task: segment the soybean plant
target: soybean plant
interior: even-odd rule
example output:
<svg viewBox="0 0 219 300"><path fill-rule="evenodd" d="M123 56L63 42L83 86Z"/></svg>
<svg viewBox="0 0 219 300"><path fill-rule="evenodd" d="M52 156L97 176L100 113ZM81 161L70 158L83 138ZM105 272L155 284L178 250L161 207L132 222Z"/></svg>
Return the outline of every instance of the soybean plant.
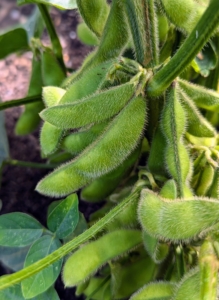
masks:
<svg viewBox="0 0 219 300"><path fill-rule="evenodd" d="M34 107L44 122L41 130L40 143L42 152L50 163L56 163L57 168L39 182L35 190L48 197L65 198L54 202L48 208L47 229L31 217L18 212L0 216L0 245L6 247L20 247L25 253L24 268L14 273L0 278L1 299L18 296L22 299L59 299L53 285L62 268L63 258L68 255L62 270L62 277L65 287L76 287L76 295L84 295L85 299L105 300L128 299L218 300L219 236L219 141L218 137L219 117L219 11L218 0L134 0L94 0L77 0L77 8L83 20L77 29L81 40L96 47L85 59L80 68L66 78L59 43L47 11L43 5L39 4L52 40L53 52L35 41L35 52L33 69L28 95L38 94L42 83L34 84L34 77L41 63L42 72L40 77L43 82L42 96L44 108ZM105 201L104 205L89 217L88 223L78 209L77 193L81 201L94 202ZM64 1L58 1L61 8L72 8ZM47 76L49 67L54 70L54 78ZM32 112L32 106L27 106L25 114ZM8 237L12 231L16 239Z"/></svg>

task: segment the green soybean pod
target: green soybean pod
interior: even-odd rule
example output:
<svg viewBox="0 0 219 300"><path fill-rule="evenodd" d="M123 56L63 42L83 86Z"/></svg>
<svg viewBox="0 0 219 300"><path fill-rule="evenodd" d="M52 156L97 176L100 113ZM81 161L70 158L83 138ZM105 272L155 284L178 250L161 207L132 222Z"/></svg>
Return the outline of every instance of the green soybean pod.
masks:
<svg viewBox="0 0 219 300"><path fill-rule="evenodd" d="M97 37L94 34L83 21L82 23L78 24L77 29L77 36L81 42L85 44L85 45L96 46L98 45L99 41Z"/></svg>
<svg viewBox="0 0 219 300"><path fill-rule="evenodd" d="M141 235L140 231L134 230L119 230L106 234L100 238L96 241L88 243L72 254L67 260L64 266L62 276L65 287L75 286L82 282L86 280L108 261L117 257L129 251L141 243Z"/></svg>
<svg viewBox="0 0 219 300"><path fill-rule="evenodd" d="M73 155L77 155L81 152L90 144L96 139L98 138L100 134L104 131L108 124L108 122L101 122L103 123L99 123L95 124L88 129L87 130L83 130L67 135L62 141L61 148L66 151L73 154Z"/></svg>
<svg viewBox="0 0 219 300"><path fill-rule="evenodd" d="M92 31L98 36L96 37L101 37L105 24L107 18L109 13L109 5L108 5L106 0L96 0L92 1L86 0L77 0L77 4L79 11L87 25L90 29Z"/></svg>
<svg viewBox="0 0 219 300"><path fill-rule="evenodd" d="M85 299L106 300L111 300L111 293L110 284L110 280L106 281L107 279L107 277L94 277L89 280L89 283L87 287L83 293L87 298ZM85 284L87 282L86 280ZM78 290L78 285L77 288Z"/></svg>
<svg viewBox="0 0 219 300"><path fill-rule="evenodd" d="M115 169L109 173L104 175L99 178L95 180L86 187L82 189L81 194L81 198L86 201L91 202L97 202L102 200L102 201L114 191L124 177L131 169L131 168L136 161L139 156L141 148L141 145L133 151L124 162Z"/></svg>
<svg viewBox="0 0 219 300"><path fill-rule="evenodd" d="M161 300L163 299L168 300L172 299L172 298L176 284L171 282L160 281L158 282L152 282L144 286L134 294L133 294L129 300L153 300L158 299L156 300Z"/></svg>
<svg viewBox="0 0 219 300"><path fill-rule="evenodd" d="M42 72L42 78L44 86L59 86L65 78L66 77L64 72L54 54L50 48L46 48L46 47L42 50L41 54L42 66L41 70Z"/></svg>
<svg viewBox="0 0 219 300"><path fill-rule="evenodd" d="M197 185L198 185L196 189L196 194L199 196L206 196L209 189L213 181L214 177L214 172L215 172L213 167L209 164L207 164L204 168L202 172L201 173L201 177L200 175L199 180Z"/></svg>
<svg viewBox="0 0 219 300"><path fill-rule="evenodd" d="M200 298L202 299L215 300L217 297L218 274L218 261L212 242L205 240L202 245L200 249L199 256L200 278L200 287L201 293Z"/></svg>
<svg viewBox="0 0 219 300"><path fill-rule="evenodd" d="M205 109L209 111L218 112L219 112L219 93L213 90L209 89L206 88L199 85L196 85L190 82L178 78L178 82L183 91L187 94L189 98L193 100L197 107Z"/></svg>
<svg viewBox="0 0 219 300"><path fill-rule="evenodd" d="M200 272L198 268L195 268L186 273L175 289L175 291L173 297L170 299L177 300L188 300L201 299L200 296Z"/></svg>
<svg viewBox="0 0 219 300"><path fill-rule="evenodd" d="M47 122L44 122L40 134L40 141L41 149L44 155L47 156L55 152L57 149L64 134L63 130ZM43 89L43 97L45 105L48 107L52 106L57 104L65 93L65 90L61 89L57 87L46 87L44 88Z"/></svg>
<svg viewBox="0 0 219 300"><path fill-rule="evenodd" d="M44 108L42 101L32 103L25 105L25 109L21 116L19 118L16 124L15 129L15 133L18 135L25 135L30 133L36 129L40 122L39 112ZM41 60L38 57L34 55L32 61L32 71L29 86L27 95L30 96L34 96L38 94L40 95L42 90L41 64Z"/></svg>
<svg viewBox="0 0 219 300"><path fill-rule="evenodd" d="M190 98L182 91L180 91L181 100L186 112L187 118L187 122L186 131L190 133L192 135L200 137L214 137L216 136L216 132L214 128L203 116L198 110L196 106Z"/></svg>
<svg viewBox="0 0 219 300"><path fill-rule="evenodd" d="M209 190L208 191L207 197L208 196L212 198L218 199L219 201L219 171L217 167L214 171L214 176L213 181Z"/></svg>
<svg viewBox="0 0 219 300"><path fill-rule="evenodd" d="M175 201L164 199L149 190L143 190L141 194L141 199L138 208L138 218L143 228L150 236L164 240L169 240L175 243L182 241L187 242L212 230L212 226L219 222L219 210L218 212L219 202L215 199L193 197L181 200L176 199Z"/></svg>
<svg viewBox="0 0 219 300"><path fill-rule="evenodd" d="M186 125L186 118L184 109L180 102L178 92L174 83L168 93L167 99L164 106L161 123L163 133L166 139L167 145L165 151L165 157L166 167L169 173L176 182L177 184L178 192L180 197L184 197L184 187L187 182L188 178L190 174L190 161L188 153L186 148L183 143L183 135L185 131Z"/></svg>
<svg viewBox="0 0 219 300"><path fill-rule="evenodd" d="M150 172L154 174L159 174L164 176L168 175L167 174L165 167L165 152L166 140L162 132L161 127L160 125L159 125L155 132L153 137L151 146L147 163L147 166ZM159 160L158 158L159 156Z"/></svg>
<svg viewBox="0 0 219 300"><path fill-rule="evenodd" d="M131 99L134 94L136 89L136 85L130 82L116 87L112 87L111 89L97 93L93 95L78 101L76 101L70 104L58 105L45 109L40 115L42 119L52 124L53 125L63 129L75 128L79 128L87 125L100 122L108 119L112 117L118 113L127 103Z"/></svg>
<svg viewBox="0 0 219 300"><path fill-rule="evenodd" d="M161 197L168 199L172 199L173 200L177 198L177 187L176 182L172 179L168 180L167 180L160 191L160 193L159 193Z"/></svg>
<svg viewBox="0 0 219 300"><path fill-rule="evenodd" d="M167 18L163 15L158 13L158 28L159 38L159 42L162 44L166 41L169 28L169 26Z"/></svg>
<svg viewBox="0 0 219 300"><path fill-rule="evenodd" d="M112 299L126 299L132 295L136 291L144 285L154 279L156 275L158 267L150 258L151 257L145 256L147 257L142 257L136 261L130 262L126 264L116 266L111 268L112 280L111 279Z"/></svg>
<svg viewBox="0 0 219 300"><path fill-rule="evenodd" d="M36 188L39 192L47 195L60 196L67 195L89 183L94 179L99 177L113 170L125 160L136 147L139 143L145 125L146 113L146 103L145 99L139 96L130 101L124 108L110 123L103 134L99 138L99 139L86 148L83 152L72 161L57 169L39 182Z"/></svg>
<svg viewBox="0 0 219 300"><path fill-rule="evenodd" d="M169 19L177 28L186 33L190 33L202 15L205 9L206 8L198 6L196 2L193 0L187 0L186 3L182 0L161 0L161 3L164 10L166 14Z"/></svg>

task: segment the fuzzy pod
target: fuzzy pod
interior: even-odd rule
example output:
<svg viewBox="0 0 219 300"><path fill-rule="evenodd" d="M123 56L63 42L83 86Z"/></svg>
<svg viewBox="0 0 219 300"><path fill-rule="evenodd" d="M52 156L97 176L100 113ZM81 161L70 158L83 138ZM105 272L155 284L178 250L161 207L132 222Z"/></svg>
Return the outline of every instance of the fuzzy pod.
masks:
<svg viewBox="0 0 219 300"><path fill-rule="evenodd" d="M83 130L67 135L62 141L61 148L66 151L73 154L73 155L77 155L81 152L103 133L103 132L108 125L108 122L101 122L103 123L98 123L92 126L88 129L87 130Z"/></svg>
<svg viewBox="0 0 219 300"><path fill-rule="evenodd" d="M218 261L212 242L205 240L200 249L199 256L200 278L200 293L201 299L214 300L215 300L217 296L218 274Z"/></svg>
<svg viewBox="0 0 219 300"><path fill-rule="evenodd" d="M116 265L111 268L112 280L111 279L112 299L126 299L132 295L136 291L144 285L154 279L156 275L158 267L148 256L146 257L142 257L136 261L130 262L126 264L122 265Z"/></svg>
<svg viewBox="0 0 219 300"><path fill-rule="evenodd" d="M81 15L83 18L85 22L90 29L92 31L95 33L97 37L101 37L109 12L109 5L108 5L106 0L96 0L92 1L88 0L77 0L77 6Z"/></svg>
<svg viewBox="0 0 219 300"><path fill-rule="evenodd" d="M211 138L216 136L216 132L214 128L203 116L198 110L192 99L191 99L182 91L180 91L180 97L182 101L182 104L185 110L187 117L187 122L186 131L190 133L192 135L199 137L207 137Z"/></svg>
<svg viewBox="0 0 219 300"><path fill-rule="evenodd" d="M219 112L219 93L213 90L209 89L206 88L178 78L177 80L181 89L182 89L195 104L197 107L205 109L209 111L218 112Z"/></svg>
<svg viewBox="0 0 219 300"><path fill-rule="evenodd" d="M131 296L130 300L153 300L158 299L156 300L161 300L163 299L168 300L172 299L173 294L175 287L175 283L162 281L158 281L160 282L152 282L142 287L141 289Z"/></svg>
<svg viewBox="0 0 219 300"><path fill-rule="evenodd" d="M179 196L183 198L184 192L184 187L187 183L190 173L190 161L187 149L186 148L183 143L183 135L185 131L186 125L186 118L184 109L179 100L179 96L177 90L174 85L169 91L167 97L163 110L161 124L163 133L166 139L167 145L165 149L165 159L166 167L169 173L176 182Z"/></svg>
<svg viewBox="0 0 219 300"><path fill-rule="evenodd" d="M93 277L89 280L87 288L86 288L83 293L87 298L85 299L90 299L91 295L92 297L92 299L99 300L111 300L111 295L110 282L109 278L106 282L107 277ZM86 281L84 284L85 284L88 282ZM76 289L78 290L78 285Z"/></svg>
<svg viewBox="0 0 219 300"><path fill-rule="evenodd" d="M82 189L81 194L81 198L86 201L91 202L95 202L102 201L113 192L120 183L123 178L131 169L131 168L138 158L140 153L141 148L141 144L140 146L134 150L124 162L115 169L109 173L102 176L94 181L86 187Z"/></svg>
<svg viewBox="0 0 219 300"><path fill-rule="evenodd" d="M214 179L214 175L215 171L213 167L209 164L207 164L202 171L197 184L196 193L199 196L206 196L211 185Z"/></svg>
<svg viewBox="0 0 219 300"><path fill-rule="evenodd" d="M170 299L177 300L189 300L200 299L200 272L198 268L195 268L186 273L179 283L177 284L173 297Z"/></svg>
<svg viewBox="0 0 219 300"><path fill-rule="evenodd" d="M62 276L65 287L70 287L75 286L88 279L92 275L100 268L110 260L114 259L119 256L129 251L141 243L141 235L140 231L134 230L119 230L106 234L100 238L96 241L91 242L85 245L71 255L67 260L64 266Z"/></svg>
<svg viewBox="0 0 219 300"><path fill-rule="evenodd" d="M25 109L21 116L19 118L17 122L15 127L15 131L16 135L25 135L30 133L36 129L40 122L39 112L43 110L44 106L41 100L38 102L32 103L25 105ZM33 56L32 63L32 71L29 86L27 95L30 96L40 95L42 90L41 64L41 60L39 59L35 56Z"/></svg>
<svg viewBox="0 0 219 300"><path fill-rule="evenodd" d="M64 72L55 55L51 49L49 48L44 48L41 54L42 66L41 70L42 74L43 85L46 86L59 86L65 78L66 77Z"/></svg>
<svg viewBox="0 0 219 300"><path fill-rule="evenodd" d="M117 114L127 103L133 96L135 92L136 88L135 82L130 82L117 87L113 87L109 90L103 91L74 102L70 104L58 105L46 109L40 114L41 118L55 126L63 129L78 128L91 124L101 122L110 118Z"/></svg>
<svg viewBox="0 0 219 300"><path fill-rule="evenodd" d="M148 65L152 59L154 65L155 60L157 63L158 58L153 56L156 51L156 57L159 53L158 46L158 39L157 20L156 16L154 3L153 1L137 0L133 1L129 0L124 1L128 21L133 40L136 58L139 63L144 66Z"/></svg>
<svg viewBox="0 0 219 300"><path fill-rule="evenodd" d="M59 145L64 134L63 130L45 121L41 129L40 136L40 141L41 149L44 155L47 156L55 152L57 149ZM50 86L48 87L44 87L43 90L43 100L44 102L46 107L50 107L57 104L65 93L65 90L62 89L57 87Z"/></svg>
<svg viewBox="0 0 219 300"><path fill-rule="evenodd" d="M166 17L164 15L160 14L158 14L158 30L159 38L159 42L162 44L166 41L168 33L169 27L168 21Z"/></svg>
<svg viewBox="0 0 219 300"><path fill-rule="evenodd" d="M48 195L57 197L67 195L80 188L92 181L92 180L110 172L123 162L138 145L145 125L146 113L146 104L145 99L139 96L130 101L125 107L111 122L103 134L95 142L72 161L57 169L39 182L36 188L38 192Z"/></svg>
<svg viewBox="0 0 219 300"><path fill-rule="evenodd" d="M82 23L78 24L77 29L77 36L81 42L85 44L86 45L93 46L97 46L99 42L99 40L89 28L83 21Z"/></svg>
<svg viewBox="0 0 219 300"><path fill-rule="evenodd" d="M143 235L143 240L144 246L148 254L154 262L159 264L163 261L164 261L167 256L169 252L169 247L167 244L159 242L157 239L151 236L145 232L143 231L142 237Z"/></svg>
<svg viewBox="0 0 219 300"><path fill-rule="evenodd" d="M159 195L164 198L168 199L172 199L173 200L177 198L177 187L176 182L172 179L168 180L167 180L160 191Z"/></svg>
<svg viewBox="0 0 219 300"><path fill-rule="evenodd" d="M214 199L194 197L182 200L178 199L174 201L165 199L150 191L145 189L146 190L142 190L141 197L138 208L138 218L143 228L150 236L164 240L169 240L175 243L177 243L181 241L188 242L200 236L206 235L219 221L219 202Z"/></svg>
<svg viewBox="0 0 219 300"><path fill-rule="evenodd" d="M206 8L197 4L196 1L192 0L187 0L186 2L182 0L161 0L161 3L164 11L170 22L174 24L178 29L187 34L191 32L201 17Z"/></svg>
<svg viewBox="0 0 219 300"><path fill-rule="evenodd" d="M214 177L211 185L208 191L207 196L212 197L210 198L214 198L219 200L219 170L217 167L214 171Z"/></svg>
<svg viewBox="0 0 219 300"><path fill-rule="evenodd" d="M165 167L165 156L166 140L162 132L161 127L159 125L155 132L153 137L152 142L150 149L149 155L147 163L147 166L150 172L154 174L159 174L164 176L168 174L165 173L167 173Z"/></svg>
<svg viewBox="0 0 219 300"><path fill-rule="evenodd" d="M42 95L43 99L43 100L45 107L51 107L58 104L59 102L66 92L67 91L59 87L52 86L43 87Z"/></svg>

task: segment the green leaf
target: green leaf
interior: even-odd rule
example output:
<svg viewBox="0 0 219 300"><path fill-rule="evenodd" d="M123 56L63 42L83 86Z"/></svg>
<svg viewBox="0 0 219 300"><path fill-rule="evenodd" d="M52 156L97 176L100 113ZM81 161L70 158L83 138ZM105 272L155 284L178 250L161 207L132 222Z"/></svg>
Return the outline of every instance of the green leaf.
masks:
<svg viewBox="0 0 219 300"><path fill-rule="evenodd" d="M55 281L59 275L61 269L62 263L61 259L35 275L28 278L23 281L21 285L23 294L25 299L29 299L41 294L47 290L51 286L52 286ZM58 249L61 245L60 241L49 235L45 235L36 241L31 247L27 255L25 262L24 267L26 267L41 259Z"/></svg>
<svg viewBox="0 0 219 300"><path fill-rule="evenodd" d="M75 229L72 233L73 234L71 234L64 239L65 244L66 243L81 234L88 229L88 226L85 218L83 214L81 213L79 213L79 220L77 225Z"/></svg>
<svg viewBox="0 0 219 300"><path fill-rule="evenodd" d="M44 28L44 23L41 15L38 8L36 7L32 14L22 26L26 31L27 33L29 44L33 37L38 38L40 38Z"/></svg>
<svg viewBox="0 0 219 300"><path fill-rule="evenodd" d="M0 59L2 59L8 55L15 52L22 50L26 50L29 46L28 45L28 40L26 31L22 28L16 28L1 34L0 37Z"/></svg>
<svg viewBox="0 0 219 300"><path fill-rule="evenodd" d="M17 0L17 4L19 5L23 5L29 3L40 3L48 5L54 6L60 9L73 9L77 8L76 0Z"/></svg>
<svg viewBox="0 0 219 300"><path fill-rule="evenodd" d="M5 157L6 159L9 155L9 148L7 136L4 120L4 113L2 112L0 112L0 169Z"/></svg>
<svg viewBox="0 0 219 300"><path fill-rule="evenodd" d="M3 264L7 267L14 271L17 271L22 269L27 253L29 250L30 246L22 247L4 247L0 246L0 259Z"/></svg>
<svg viewBox="0 0 219 300"><path fill-rule="evenodd" d="M32 217L28 215L23 213L15 212L16 213L11 213L0 216L0 246L17 247L23 247L29 245L39 238L42 234L44 229L42 225L36 220Z"/></svg>
<svg viewBox="0 0 219 300"><path fill-rule="evenodd" d="M73 194L69 196L55 207L51 212L48 217L47 224L49 229L56 234L57 238L62 239L64 238L73 232L76 227L78 223L79 218L78 205L78 199L77 194Z"/></svg>

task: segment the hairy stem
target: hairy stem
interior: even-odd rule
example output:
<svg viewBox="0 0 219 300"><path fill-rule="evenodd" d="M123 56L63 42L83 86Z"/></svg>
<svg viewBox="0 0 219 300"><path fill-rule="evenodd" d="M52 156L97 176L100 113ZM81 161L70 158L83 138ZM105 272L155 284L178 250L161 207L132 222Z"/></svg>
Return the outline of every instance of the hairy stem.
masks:
<svg viewBox="0 0 219 300"><path fill-rule="evenodd" d="M190 63L206 43L209 39L216 28L219 22L219 17L218 0L212 0L209 5L202 17L195 27L191 33L187 38L181 47L173 57L161 70L157 72L154 76L149 82L147 88L147 92L149 96L154 97L161 95L168 87L172 82Z"/></svg>
<svg viewBox="0 0 219 300"><path fill-rule="evenodd" d="M42 4L37 4L41 14L46 26L52 44L53 50L64 72L66 73L66 70L63 58L62 51L62 46L61 46L59 38L57 34L54 26L50 16L47 9L46 5Z"/></svg>
<svg viewBox="0 0 219 300"><path fill-rule="evenodd" d="M0 111L3 110L13 107L24 105L30 103L41 101L41 95L34 95L36 96L31 96L19 99L12 100L1 103L0 104Z"/></svg>
<svg viewBox="0 0 219 300"><path fill-rule="evenodd" d="M94 235L101 231L105 226L107 224L111 221L122 211L123 211L126 206L139 196L141 188L142 187L138 187L129 197L124 200L113 209L106 215L95 224L83 233L61 247L46 257L23 269L13 274L4 276L0 278L0 290L4 289L22 281L23 280L39 272L63 257L75 249L83 243L94 237Z"/></svg>

